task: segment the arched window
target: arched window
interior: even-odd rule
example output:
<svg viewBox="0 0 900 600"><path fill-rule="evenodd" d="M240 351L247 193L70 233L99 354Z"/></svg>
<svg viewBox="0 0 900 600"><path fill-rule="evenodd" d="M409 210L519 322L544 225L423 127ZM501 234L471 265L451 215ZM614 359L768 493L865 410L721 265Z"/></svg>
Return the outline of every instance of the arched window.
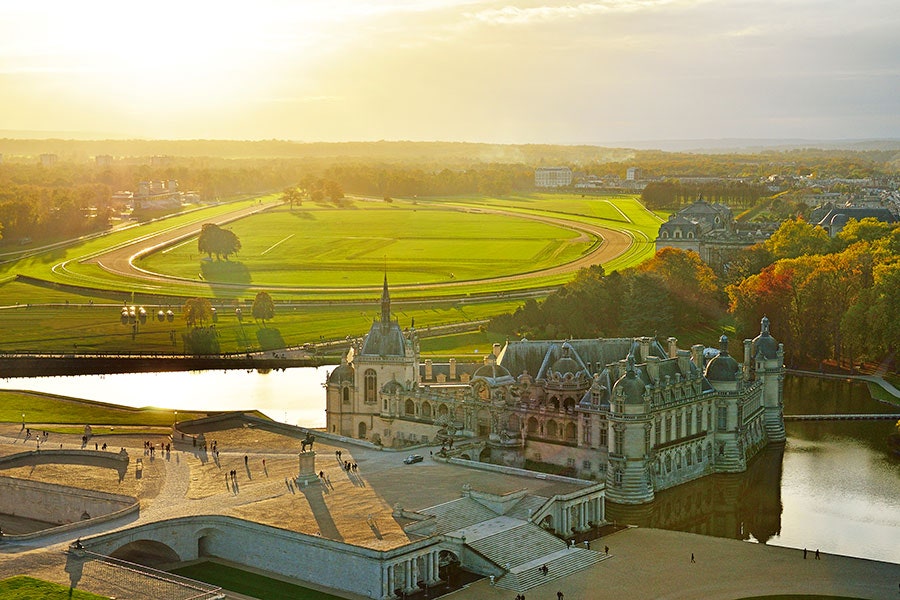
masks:
<svg viewBox="0 0 900 600"><path fill-rule="evenodd" d="M565 437L567 442L573 442L577 441L577 426L573 423L567 423L565 431Z"/></svg>
<svg viewBox="0 0 900 600"><path fill-rule="evenodd" d="M546 423L546 433L547 437L551 437L554 438L558 436L558 428L556 422L551 420Z"/></svg>
<svg viewBox="0 0 900 600"><path fill-rule="evenodd" d="M350 402L350 391L349 387L346 387L342 388L342 400L343 404L349 404Z"/></svg>
<svg viewBox="0 0 900 600"><path fill-rule="evenodd" d="M365 439L367 431L367 428L365 423L364 422L360 422L358 426L358 437L361 439Z"/></svg>
<svg viewBox="0 0 900 600"><path fill-rule="evenodd" d="M575 404L575 400L572 398L566 398L563 402L564 407L566 412L570 412L574 411Z"/></svg>
<svg viewBox="0 0 900 600"><path fill-rule="evenodd" d="M559 410L559 402L558 397L554 396L552 397L551 397L549 401L549 405L552 410L557 411Z"/></svg>
<svg viewBox="0 0 900 600"><path fill-rule="evenodd" d="M449 414L449 410L445 404L441 404L438 409L438 415L444 417L445 417Z"/></svg>
<svg viewBox="0 0 900 600"><path fill-rule="evenodd" d="M432 418L432 410L430 405L426 400L421 407L421 416L424 418Z"/></svg>
<svg viewBox="0 0 900 600"><path fill-rule="evenodd" d="M687 234L687 238L690 239L694 239L694 232L690 231Z"/></svg>
<svg viewBox="0 0 900 600"><path fill-rule="evenodd" d="M682 233L680 230L676 230L674 233L674 238L679 239L682 237Z"/></svg>
<svg viewBox="0 0 900 600"><path fill-rule="evenodd" d="M407 399L405 403L404 409L406 416L415 416L415 404L411 399Z"/></svg>
<svg viewBox="0 0 900 600"><path fill-rule="evenodd" d="M518 433L520 428L520 420L517 414L510 414L508 422L508 431Z"/></svg>
<svg viewBox="0 0 900 600"><path fill-rule="evenodd" d="M664 239L668 239L669 237L669 232L667 231L663 231L661 235L661 238Z"/></svg>
<svg viewBox="0 0 900 600"><path fill-rule="evenodd" d="M530 434L537 434L539 430L539 425L537 419L534 417L530 417L527 422L527 432Z"/></svg>
<svg viewBox="0 0 900 600"><path fill-rule="evenodd" d="M367 404L372 404L376 402L377 398L377 375L375 371L370 369L365 372L364 381L364 402Z"/></svg>

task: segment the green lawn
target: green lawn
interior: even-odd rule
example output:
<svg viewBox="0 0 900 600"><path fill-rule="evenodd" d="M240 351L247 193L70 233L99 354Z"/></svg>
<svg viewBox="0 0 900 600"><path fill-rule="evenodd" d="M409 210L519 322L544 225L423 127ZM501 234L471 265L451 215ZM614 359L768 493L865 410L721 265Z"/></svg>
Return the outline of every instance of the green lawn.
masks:
<svg viewBox="0 0 900 600"><path fill-rule="evenodd" d="M174 411L151 408L131 408L88 400L63 398L44 394L4 390L0 390L0 422L20 423L24 412L26 425L30 423L51 424L75 424L170 427L174 421ZM179 411L178 420L206 417L207 413Z"/></svg>
<svg viewBox="0 0 900 600"><path fill-rule="evenodd" d="M108 597L93 594L79 590L72 590L68 587L26 576L16 576L11 578L0 580L0 597L4 600L104 600Z"/></svg>
<svg viewBox="0 0 900 600"><path fill-rule="evenodd" d="M583 223L626 231L636 242L625 254L604 265L607 271L633 266L652 256L660 219L637 202L636 195L582 196L570 194L535 194L500 198L473 196L430 199L397 199L391 204L358 201L343 210L313 203L292 211L278 203L276 195L261 198L272 210L231 223L242 239L243 249L232 261L203 261L197 253L194 239L161 250L141 261L142 267L196 280L192 282L155 284L112 275L93 262L78 262L133 239L186 222L201 222L210 215L260 201L247 200L180 215L0 266L0 352L183 352L181 334L186 330L180 315L181 298L202 295L213 299L219 310L218 335L221 352L268 350L365 334L378 312L379 293L360 286L378 287L387 265L395 315L405 327L415 319L416 327L479 320L516 309L522 302L504 296L520 290L549 290L572 279L574 273L534 276L514 281L486 282L481 278L528 272L573 260L601 242L576 230ZM267 286L278 303L276 318L264 327L249 318L237 321L233 307L242 305L246 317L256 291ZM119 322L121 305L133 302L145 306L152 317L136 333ZM484 212L496 208L525 215L561 218L573 223L572 228ZM18 272L52 282L39 286L9 279ZM427 290L398 287L419 282L461 284ZM174 323L153 318L159 309L175 311ZM52 288L54 281L83 286L83 290ZM207 280L231 282L233 287L212 287ZM308 286L304 292L291 292L286 286ZM68 259L65 271L50 269Z"/></svg>
<svg viewBox="0 0 900 600"><path fill-rule="evenodd" d="M73 294L66 296L72 302L66 307L64 296L55 291L54 305L40 305L45 289L16 282L0 286L0 300L14 297L24 304L0 310L0 352L146 352L179 353L183 351L181 334L187 330L178 306L170 306L176 314L174 322L158 321L154 316L160 306L146 305L151 316L133 338L131 327L122 325L120 319L121 303L113 304L103 298L93 304L84 304L86 298ZM245 299L242 322L237 320L233 303L220 306L217 328L221 352L266 350L365 334L380 310L375 297L368 304L328 306L330 305L277 306L275 318L264 325L250 318L251 297ZM488 302L459 301L408 303L393 302L392 313L405 328L414 322L417 328L485 319L500 313L515 310L523 301L502 299ZM170 335L174 329L176 341L173 346Z"/></svg>
<svg viewBox="0 0 900 600"><path fill-rule="evenodd" d="M229 263L205 260L197 253L196 242L178 244L139 261L138 266L151 271L192 279L202 275L205 281L250 284L258 286L285 285L356 287L380 284L386 267L394 285L472 280L538 270L577 259L599 241L594 237L582 240L579 232L522 218L465 212L421 206L376 206L351 209L304 207L292 211L284 208L245 218L229 226L242 241L242 250Z"/></svg>
<svg viewBox="0 0 900 600"><path fill-rule="evenodd" d="M247 571L212 562L202 562L192 565L173 570L175 574L222 587L223 589L267 600L341 600L340 597L296 585Z"/></svg>

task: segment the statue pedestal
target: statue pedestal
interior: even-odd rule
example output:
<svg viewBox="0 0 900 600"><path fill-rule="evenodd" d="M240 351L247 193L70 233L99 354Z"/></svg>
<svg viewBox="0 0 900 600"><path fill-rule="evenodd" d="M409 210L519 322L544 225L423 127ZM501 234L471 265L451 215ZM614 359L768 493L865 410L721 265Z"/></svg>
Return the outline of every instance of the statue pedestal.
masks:
<svg viewBox="0 0 900 600"><path fill-rule="evenodd" d="M295 481L299 485L305 486L312 482L318 481L318 475L315 471L315 451L299 452L299 474Z"/></svg>

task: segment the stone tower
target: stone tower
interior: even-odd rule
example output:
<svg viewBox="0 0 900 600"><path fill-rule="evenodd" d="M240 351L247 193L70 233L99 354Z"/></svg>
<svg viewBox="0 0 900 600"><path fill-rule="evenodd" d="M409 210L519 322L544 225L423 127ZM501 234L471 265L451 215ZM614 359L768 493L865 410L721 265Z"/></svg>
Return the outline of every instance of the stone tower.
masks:
<svg viewBox="0 0 900 600"><path fill-rule="evenodd" d="M652 416L650 412L650 398L640 373L635 365L633 350L625 361L625 373L616 382L613 388L609 417L609 451L608 455L606 496L609 501L625 504L637 504L652 501L654 497L654 489L651 481L650 468Z"/></svg>
<svg viewBox="0 0 900 600"><path fill-rule="evenodd" d="M764 316L761 320L761 333L750 343L750 360L753 361L756 377L763 385L762 400L765 412L765 427L769 441L780 442L786 440L783 415L783 384L785 373L783 344L779 344L769 333L769 319Z"/></svg>

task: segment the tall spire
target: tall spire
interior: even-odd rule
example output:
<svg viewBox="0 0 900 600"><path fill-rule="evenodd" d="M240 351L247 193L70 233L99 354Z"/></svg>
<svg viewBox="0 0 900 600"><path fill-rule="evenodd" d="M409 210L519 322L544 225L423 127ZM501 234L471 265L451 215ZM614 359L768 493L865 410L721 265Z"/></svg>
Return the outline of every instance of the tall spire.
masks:
<svg viewBox="0 0 900 600"><path fill-rule="evenodd" d="M381 301L381 323L385 326L390 323L390 297L388 287L387 275L385 270L382 296Z"/></svg>

